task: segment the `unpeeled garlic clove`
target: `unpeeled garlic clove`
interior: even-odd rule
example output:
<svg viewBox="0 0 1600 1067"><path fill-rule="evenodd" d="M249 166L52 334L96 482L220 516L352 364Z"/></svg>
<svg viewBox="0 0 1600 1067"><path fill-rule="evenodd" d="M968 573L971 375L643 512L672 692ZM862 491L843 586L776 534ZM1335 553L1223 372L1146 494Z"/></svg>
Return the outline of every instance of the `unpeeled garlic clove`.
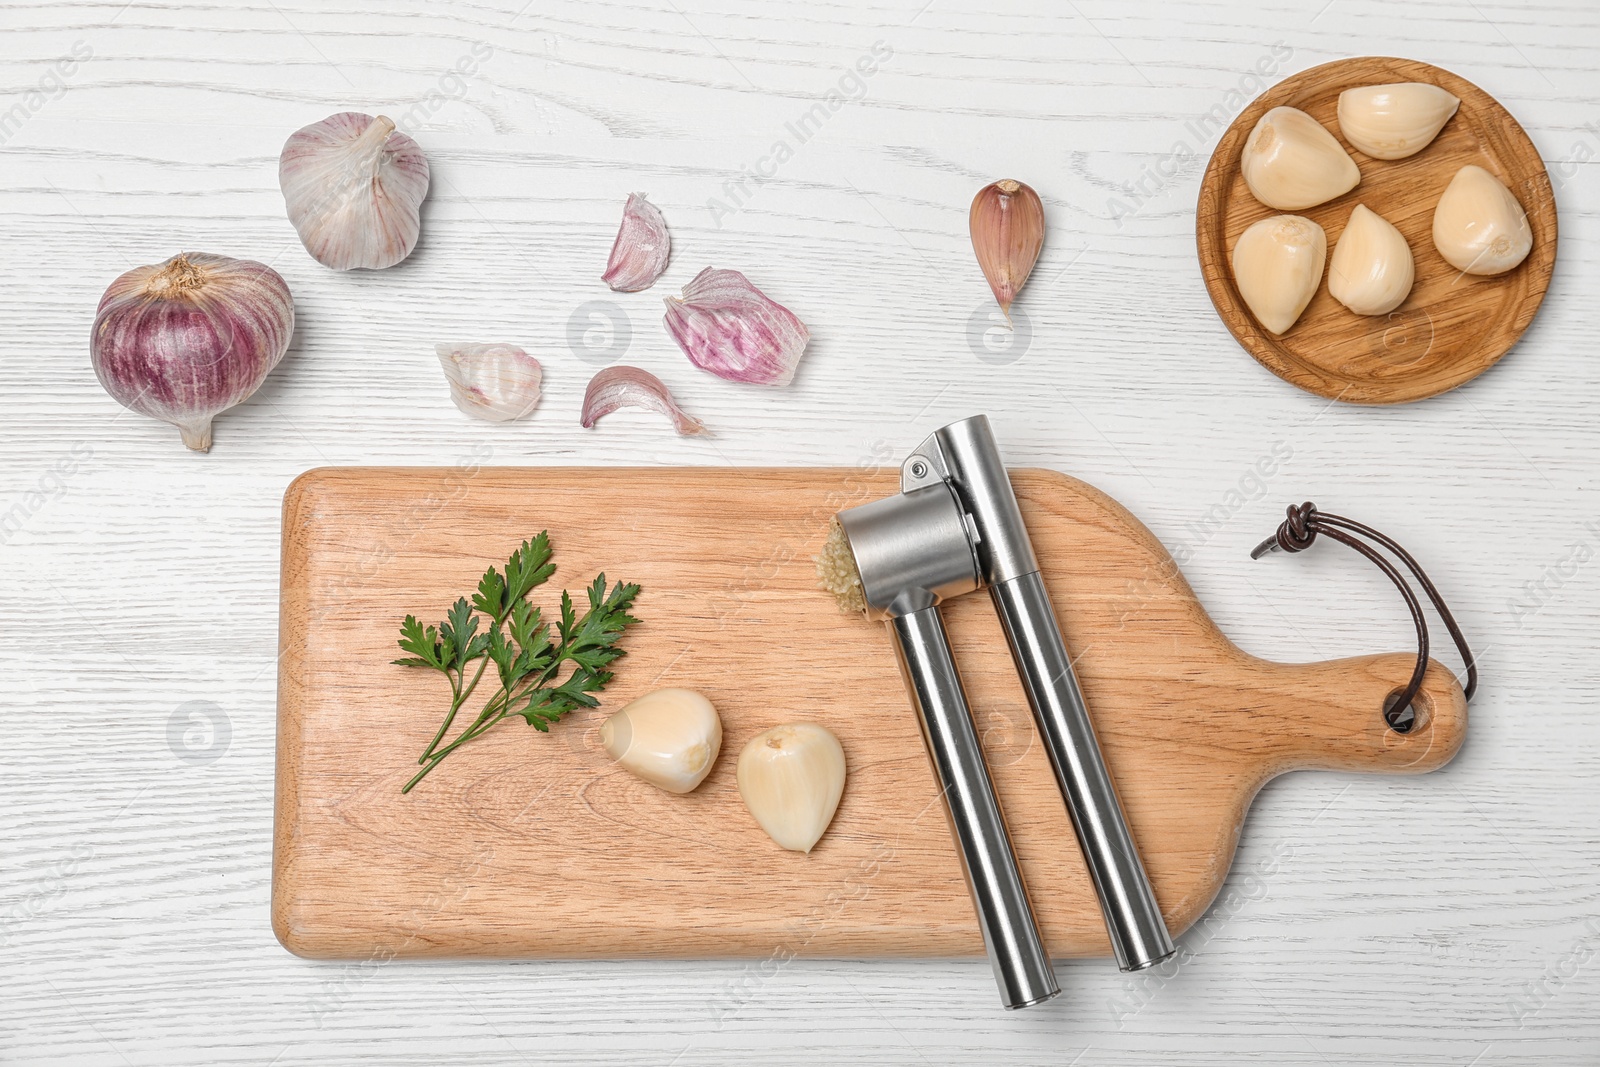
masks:
<svg viewBox="0 0 1600 1067"><path fill-rule="evenodd" d="M494 422L515 420L531 413L541 397L542 369L539 361L519 347L508 344L441 344L436 347L437 355L449 384L453 401L460 411L476 418Z"/></svg>
<svg viewBox="0 0 1600 1067"><path fill-rule="evenodd" d="M1409 157L1427 146L1456 112L1460 102L1454 95L1435 85L1418 81L1358 87L1343 91L1339 96L1337 115L1341 133L1356 149L1376 159L1395 160Z"/></svg>
<svg viewBox="0 0 1600 1067"><path fill-rule="evenodd" d="M777 726L752 738L742 749L735 770L740 793L759 826L784 849L809 853L830 824L842 795L846 771L844 752L836 737L823 727L808 722Z"/></svg>
<svg viewBox="0 0 1600 1067"><path fill-rule="evenodd" d="M683 288L681 297L666 297L665 325L679 347L695 365L729 381L767 385L788 385L809 340L809 330L791 311L769 298L737 270L706 268Z"/></svg>
<svg viewBox="0 0 1600 1067"><path fill-rule="evenodd" d="M684 794L694 790L708 775L719 752L722 739L721 721L712 703L700 693L688 689L670 688L656 691L636 699L607 719L600 727L600 742L607 752L619 765L643 780L671 793Z"/></svg>
<svg viewBox="0 0 1600 1067"><path fill-rule="evenodd" d="M614 292L635 292L650 288L665 270L670 256L671 241L663 214L641 194L630 194L625 205L622 222L609 257L606 270L602 278Z"/></svg>
<svg viewBox="0 0 1600 1067"><path fill-rule="evenodd" d="M1328 267L1328 288L1332 296L1357 315L1381 315L1392 311L1405 300L1413 285L1415 273L1413 256L1403 235L1389 222L1363 205L1356 205L1337 243Z"/></svg>
<svg viewBox="0 0 1600 1067"><path fill-rule="evenodd" d="M1467 164L1456 173L1442 195L1433 215L1432 234L1435 246L1445 260L1463 273L1485 276L1500 274L1517 266L1527 257L1532 245L1532 233L1524 208L1503 183L1485 169Z"/></svg>
<svg viewBox="0 0 1600 1067"><path fill-rule="evenodd" d="M405 259L415 247L420 233L420 206L429 188L429 165L418 144L387 118L346 111L300 129L288 139L280 157L280 182L289 218L310 255L334 270L387 268Z"/></svg>
<svg viewBox="0 0 1600 1067"><path fill-rule="evenodd" d="M1258 221L1243 232L1235 246L1232 259L1235 282L1243 299L1264 327L1275 335L1282 335L1293 325L1312 298L1320 281L1326 257L1326 237L1321 225L1300 216L1282 215Z"/></svg>
<svg viewBox="0 0 1600 1067"><path fill-rule="evenodd" d="M1312 207L1344 194L1357 185L1361 177L1355 163L1330 132L1307 113L1291 107L1275 107L1262 116L1247 139L1241 158L1241 171L1249 189L1258 201L1277 210L1297 210Z"/></svg>
<svg viewBox="0 0 1600 1067"><path fill-rule="evenodd" d="M581 425L587 429L592 428L598 419L624 406L637 407L667 415L679 435L711 435L709 431L700 420L686 413L678 406L666 385L655 375L636 367L619 365L602 369L591 380L586 389L580 417Z"/></svg>
<svg viewBox="0 0 1600 1067"><path fill-rule="evenodd" d="M972 202L969 213L969 229L976 257L1002 311L1009 318L1009 308L1025 283L1040 254L1044 238L1044 217L1041 199L1032 188L1015 180L1008 179L995 182L981 189Z"/></svg>

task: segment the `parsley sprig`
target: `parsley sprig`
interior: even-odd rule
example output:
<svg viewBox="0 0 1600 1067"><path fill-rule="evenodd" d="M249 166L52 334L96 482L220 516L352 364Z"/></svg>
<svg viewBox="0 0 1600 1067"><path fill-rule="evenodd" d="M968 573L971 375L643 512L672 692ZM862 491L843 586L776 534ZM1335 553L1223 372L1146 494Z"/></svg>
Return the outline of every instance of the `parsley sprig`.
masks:
<svg viewBox="0 0 1600 1067"><path fill-rule="evenodd" d="M423 767L401 790L406 794L452 752L514 714L544 732L571 710L598 705L595 696L613 678L609 666L626 652L617 646L626 627L638 621L627 613L641 587L619 582L609 588L602 572L587 589L588 611L578 617L572 598L564 590L554 634L538 608L529 603L527 595L555 572L547 530L512 553L503 572L489 566L471 599L459 598L437 626L424 626L412 615L405 616L398 645L408 656L392 661L401 666L428 668L442 673L450 685L452 701L442 723L418 761ZM500 686L471 723L449 741L445 740L459 713L473 695L492 663ZM563 664L571 664L571 671L560 681Z"/></svg>

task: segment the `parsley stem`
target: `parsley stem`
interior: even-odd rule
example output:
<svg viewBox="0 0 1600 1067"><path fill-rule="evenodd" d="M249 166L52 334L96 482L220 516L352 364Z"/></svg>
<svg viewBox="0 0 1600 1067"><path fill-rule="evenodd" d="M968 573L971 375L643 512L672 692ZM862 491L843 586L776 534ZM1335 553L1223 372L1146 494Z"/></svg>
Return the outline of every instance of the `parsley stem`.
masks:
<svg viewBox="0 0 1600 1067"><path fill-rule="evenodd" d="M401 790L402 794L407 793L438 765L446 755L462 744L479 736L495 725L509 713L502 711L487 721L482 717L453 741L427 758L425 766L413 776Z"/></svg>
<svg viewBox="0 0 1600 1067"><path fill-rule="evenodd" d="M485 670L488 660L486 655L481 662L477 672L471 683L462 689L457 678L452 686L454 694L450 710L432 740L418 760L418 764L425 763L446 734L460 708L471 695L477 686Z"/></svg>
<svg viewBox="0 0 1600 1067"><path fill-rule="evenodd" d="M463 698L458 694L452 701L450 709L438 730L423 753L419 758L418 763L425 763L438 745L449 728L463 702Z"/></svg>
<svg viewBox="0 0 1600 1067"><path fill-rule="evenodd" d="M487 702L475 721L454 740L440 749L435 750L460 706L456 701L433 743L418 762L424 765L400 791L407 794L417 784L447 755L462 744L483 734L510 714L510 704L531 688L542 688L550 680L566 657L563 653L558 653L557 658L533 680L532 686L520 683L513 689L503 688ZM478 683L474 678L473 687Z"/></svg>

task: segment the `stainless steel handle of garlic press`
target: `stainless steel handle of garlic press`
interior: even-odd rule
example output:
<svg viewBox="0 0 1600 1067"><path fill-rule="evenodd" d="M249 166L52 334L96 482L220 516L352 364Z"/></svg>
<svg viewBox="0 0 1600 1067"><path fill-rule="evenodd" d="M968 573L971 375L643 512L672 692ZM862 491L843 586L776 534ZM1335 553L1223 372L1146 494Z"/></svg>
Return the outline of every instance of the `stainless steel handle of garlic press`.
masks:
<svg viewBox="0 0 1600 1067"><path fill-rule="evenodd" d="M1134 843L1099 746L1007 471L987 417L980 415L952 423L935 432L909 461L902 480L916 486L940 478L951 486L976 531L974 547L980 577L988 586L1100 901L1117 962L1123 970L1140 970L1170 956L1175 949Z"/></svg>
<svg viewBox="0 0 1600 1067"><path fill-rule="evenodd" d="M1060 992L1034 916L937 606L931 606L888 619L901 669L918 715L994 974L1006 1009L1021 1008L1048 1000Z"/></svg>
<svg viewBox="0 0 1600 1067"><path fill-rule="evenodd" d="M1036 571L990 586L990 592L1053 767L1099 899L1117 962L1123 971L1144 969L1172 955L1175 949L1134 842L1106 766L1041 575Z"/></svg>

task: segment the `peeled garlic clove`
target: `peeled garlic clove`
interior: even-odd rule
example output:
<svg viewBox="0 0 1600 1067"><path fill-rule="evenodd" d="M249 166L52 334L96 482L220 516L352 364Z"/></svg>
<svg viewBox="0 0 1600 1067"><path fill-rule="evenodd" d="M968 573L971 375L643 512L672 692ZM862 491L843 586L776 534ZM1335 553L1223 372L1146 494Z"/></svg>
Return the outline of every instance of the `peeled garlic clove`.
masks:
<svg viewBox="0 0 1600 1067"><path fill-rule="evenodd" d="M643 780L675 794L685 794L695 789L708 775L721 747L722 727L714 705L700 693L687 689L669 688L652 692L630 703L600 725L600 742L607 752L619 765Z"/></svg>
<svg viewBox="0 0 1600 1067"><path fill-rule="evenodd" d="M1522 205L1496 177L1481 167L1467 164L1457 172L1442 195L1433 217L1432 235L1435 246L1445 260L1458 270L1473 275L1494 275L1513 269L1527 257L1532 245L1532 232Z"/></svg>
<svg viewBox="0 0 1600 1067"><path fill-rule="evenodd" d="M1044 238L1044 218L1042 204L1036 192L1021 182L1007 179L987 185L975 197L969 210L969 228L976 257L1002 311L1009 317L1009 309L1031 272L1041 251Z"/></svg>
<svg viewBox="0 0 1600 1067"><path fill-rule="evenodd" d="M1459 99L1442 88L1428 83L1407 82L1353 88L1340 93L1337 115L1341 133L1356 149L1376 159L1395 160L1411 156L1429 144L1459 108Z"/></svg>
<svg viewBox="0 0 1600 1067"><path fill-rule="evenodd" d="M729 381L783 386L791 380L809 339L809 331L791 311L766 296L738 271L706 268L683 289L681 297L666 297L665 327L693 364Z"/></svg>
<svg viewBox="0 0 1600 1067"><path fill-rule="evenodd" d="M441 344L436 347L437 355L449 384L453 401L460 411L476 418L494 422L515 420L531 413L541 397L542 368L539 362L519 347L508 344Z"/></svg>
<svg viewBox="0 0 1600 1067"><path fill-rule="evenodd" d="M1331 133L1307 113L1291 107L1277 107L1268 111L1256 124L1246 142L1241 159L1242 174L1252 194L1262 203L1278 210L1296 210L1312 207L1344 194L1360 183L1359 169Z"/></svg>
<svg viewBox="0 0 1600 1067"><path fill-rule="evenodd" d="M1398 307L1408 295L1414 282L1414 259L1404 236L1389 222L1363 205L1357 205L1337 243L1328 267L1328 288L1332 296L1357 315L1383 315Z"/></svg>
<svg viewBox="0 0 1600 1067"><path fill-rule="evenodd" d="M815 724L799 723L777 726L752 738L742 750L735 770L740 794L761 828L784 849L809 853L830 824L841 797L845 779L845 760L842 747L833 733Z"/></svg>
<svg viewBox="0 0 1600 1067"><path fill-rule="evenodd" d="M624 209L623 219L602 278L614 292L635 292L650 288L665 270L670 256L670 237L663 214L641 194L630 194Z"/></svg>
<svg viewBox="0 0 1600 1067"><path fill-rule="evenodd" d="M386 118L345 111L300 129L288 139L280 157L280 182L289 218L311 256L334 270L387 268L408 257L420 235L420 206L429 188L429 165L418 144Z"/></svg>
<svg viewBox="0 0 1600 1067"><path fill-rule="evenodd" d="M1314 295L1321 277L1326 256L1326 237L1321 225L1300 216L1282 215L1258 221L1245 230L1235 246L1232 258L1235 281L1243 299L1264 327L1275 335L1282 335L1294 324Z"/></svg>
<svg viewBox="0 0 1600 1067"><path fill-rule="evenodd" d="M123 406L178 427L186 447L203 453L211 447L211 422L215 415L247 399L284 356L294 329L293 299L283 277L261 263L202 253L182 253L159 265L137 267L114 280L101 298L91 336L91 362L104 389Z"/></svg>
<svg viewBox="0 0 1600 1067"><path fill-rule="evenodd" d="M679 408L665 384L652 373L630 366L612 366L599 371L591 380L586 390L580 420L584 428L592 428L598 419L624 406L638 407L664 414L671 418L678 435L710 435L702 423Z"/></svg>

